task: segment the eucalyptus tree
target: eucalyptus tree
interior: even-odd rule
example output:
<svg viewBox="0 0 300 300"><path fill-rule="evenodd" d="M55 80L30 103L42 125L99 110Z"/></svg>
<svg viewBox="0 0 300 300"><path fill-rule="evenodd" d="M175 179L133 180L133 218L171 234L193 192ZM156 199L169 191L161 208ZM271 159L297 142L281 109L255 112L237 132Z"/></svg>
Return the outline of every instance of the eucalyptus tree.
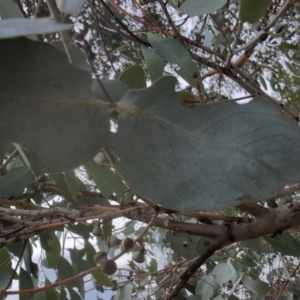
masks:
<svg viewBox="0 0 300 300"><path fill-rule="evenodd" d="M300 77L300 6L297 0L208 0L165 1L161 0L126 1L108 0L0 0L0 156L0 217L2 223L0 237L0 296L9 298L19 294L19 299L86 299L90 297L125 299L297 299L300 295L298 271L300 251L298 228L300 221L298 196L300 175L299 87Z"/></svg>

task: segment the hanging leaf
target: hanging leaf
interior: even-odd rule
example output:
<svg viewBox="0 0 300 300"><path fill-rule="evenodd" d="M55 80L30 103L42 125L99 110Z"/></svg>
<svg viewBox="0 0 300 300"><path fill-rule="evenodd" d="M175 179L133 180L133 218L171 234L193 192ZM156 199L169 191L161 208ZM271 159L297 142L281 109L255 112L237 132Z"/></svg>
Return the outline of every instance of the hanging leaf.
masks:
<svg viewBox="0 0 300 300"><path fill-rule="evenodd" d="M150 88L129 93L119 102L118 131L113 135L111 144L121 160L116 164L116 168L129 186L142 196L172 209L187 211L196 210L215 210L244 201L269 199L287 184L299 181L300 143L300 132L296 123L283 117L275 105L261 98L257 98L249 104L241 105L231 102L211 103L193 108L186 108L182 106L181 100L174 91L175 79L171 77L163 77Z"/></svg>
<svg viewBox="0 0 300 300"><path fill-rule="evenodd" d="M75 200L74 199L72 195L66 182L65 177L63 173L54 173L56 174L51 174L49 177L55 182L58 188L62 194L62 195L67 202L71 202Z"/></svg>
<svg viewBox="0 0 300 300"><path fill-rule="evenodd" d="M239 16L241 21L244 22L254 23L258 21L264 14L272 2L272 0L240 0L240 7Z"/></svg>
<svg viewBox="0 0 300 300"><path fill-rule="evenodd" d="M26 166L19 166L21 167L16 167L9 170L7 174L4 177L0 178L0 197L7 198L11 197L12 196L18 196L24 192L24 189L31 185L34 181L35 177L31 170Z"/></svg>
<svg viewBox="0 0 300 300"><path fill-rule="evenodd" d="M69 191L74 201L76 201L78 195L79 189L79 182L77 177L74 171L66 171L68 172L64 172L64 178Z"/></svg>
<svg viewBox="0 0 300 300"><path fill-rule="evenodd" d="M108 199L114 192L119 196L123 194L124 190L128 189L127 188L126 186L122 181L122 179L109 168L107 167L102 167L97 165L94 161L91 161L86 164L85 163L85 167L89 176L92 177L101 193Z"/></svg>
<svg viewBox="0 0 300 300"><path fill-rule="evenodd" d="M100 101L87 101L93 98L90 91L91 81L90 74L77 69L68 63L64 54L50 45L45 43L34 42L24 38L7 40L0 40L0 88L1 92L0 101L0 155L3 155L8 143L16 142L30 150L30 157L28 157L32 167L35 171L48 172L58 172L73 169L93 158L99 151L110 134L109 114L105 103Z"/></svg>
<svg viewBox="0 0 300 300"><path fill-rule="evenodd" d="M40 19L20 18L10 18L12 19L0 20L0 39L4 39L23 36L40 34L45 33L49 33L58 31L71 30L73 25L60 23L54 20L45 18Z"/></svg>
<svg viewBox="0 0 300 300"><path fill-rule="evenodd" d="M21 267L20 269L19 280L19 289L22 290L29 289L33 289L34 287L31 276ZM20 300L31 300L31 296L26 294L20 294L19 297Z"/></svg>
<svg viewBox="0 0 300 300"><path fill-rule="evenodd" d="M163 75L163 71L166 63L164 59L154 50L150 48L143 46L142 47L142 51L147 67L152 83L154 83L157 79Z"/></svg>
<svg viewBox="0 0 300 300"><path fill-rule="evenodd" d="M227 0L187 0L180 6L179 10L183 12L185 14L192 16L197 16L214 13L215 12L223 7L227 2Z"/></svg>
<svg viewBox="0 0 300 300"><path fill-rule="evenodd" d="M3 290L6 288L10 280L11 276L10 272L9 272L7 267L3 267L1 264L0 269L0 289Z"/></svg>
<svg viewBox="0 0 300 300"><path fill-rule="evenodd" d="M200 81L200 77L198 68L194 61L192 60L190 55L186 48L178 41L174 39L170 38L164 39L154 34L148 34L148 39L153 48L166 60L171 63L178 64L182 67L178 70L176 72L193 87L198 87L195 80L195 76Z"/></svg>

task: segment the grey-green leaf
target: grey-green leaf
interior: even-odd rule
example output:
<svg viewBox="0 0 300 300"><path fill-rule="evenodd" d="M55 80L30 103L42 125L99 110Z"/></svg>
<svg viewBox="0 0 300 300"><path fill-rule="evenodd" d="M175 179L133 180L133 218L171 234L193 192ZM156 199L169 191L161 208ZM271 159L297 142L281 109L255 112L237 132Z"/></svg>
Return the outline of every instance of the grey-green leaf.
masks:
<svg viewBox="0 0 300 300"><path fill-rule="evenodd" d="M214 291L217 287L217 283L214 276L212 275L203 275L198 283L196 287L196 295L197 295L201 296L201 299L204 300L208 300L213 295Z"/></svg>
<svg viewBox="0 0 300 300"><path fill-rule="evenodd" d="M14 18L10 18L12 19L0 20L0 39L4 39L8 38L40 34L45 33L49 33L59 31L69 30L72 29L72 25L67 24L59 23L51 19L42 18L42 19L15 18Z"/></svg>
<svg viewBox="0 0 300 300"><path fill-rule="evenodd" d="M163 72L166 62L156 51L150 48L143 46L142 47L142 51L147 67L152 83L154 83L157 79L163 75Z"/></svg>
<svg viewBox="0 0 300 300"><path fill-rule="evenodd" d="M185 80L192 86L197 87L197 85L194 77L197 77L197 80L200 80L200 77L198 68L194 61L192 60L190 55L186 48L178 41L174 39L170 38L164 39L154 34L148 34L148 39L150 43L156 51L159 54L170 63L179 64L181 67L177 72L179 76L180 76Z"/></svg>
<svg viewBox="0 0 300 300"><path fill-rule="evenodd" d="M68 54L71 59L72 64L79 69L92 73L92 69L91 67L88 63L86 54L77 46L73 44L70 43L66 45L68 53ZM64 53L66 53L65 47L62 42L63 41L55 41L50 44L55 47Z"/></svg>
<svg viewBox="0 0 300 300"><path fill-rule="evenodd" d="M260 280L259 279L255 280L252 278L248 276L243 276L242 281L243 283L249 290L258 295L263 295L267 294L270 290L270 286L267 283Z"/></svg>
<svg viewBox="0 0 300 300"><path fill-rule="evenodd" d="M78 16L80 12L82 7L86 1L87 0L56 0L58 8L60 11L66 14L70 14L74 16Z"/></svg>
<svg viewBox="0 0 300 300"><path fill-rule="evenodd" d="M102 167L97 165L94 161L91 161L86 164L85 163L85 167L89 176L91 176L94 180L97 186L101 192L107 199L114 193L116 193L118 197L119 196L127 189L126 185L123 183L121 178L111 170L107 167Z"/></svg>
<svg viewBox="0 0 300 300"><path fill-rule="evenodd" d="M11 276L10 271L9 273L8 268L1 266L0 267L0 289L3 290L6 288L10 280Z"/></svg>
<svg viewBox="0 0 300 300"><path fill-rule="evenodd" d="M230 266L225 263L220 263L216 265L213 271L213 273L215 276L217 282L221 284L228 282L230 279L231 281L231 275L232 275Z"/></svg>
<svg viewBox="0 0 300 300"><path fill-rule="evenodd" d="M240 7L239 16L241 21L244 22L248 22L253 24L259 20L264 14L269 6L272 2L272 0L240 0Z"/></svg>
<svg viewBox="0 0 300 300"><path fill-rule="evenodd" d="M110 133L109 114L106 110L108 105L103 102L94 100L90 90L92 81L89 73L77 69L68 62L65 55L49 44L30 41L24 37L16 39L0 40L0 88L1 92L0 101L0 156L3 154L8 144L14 142L18 143L30 150L29 160L33 169L40 172L60 172L76 168L94 157L105 143Z"/></svg>
<svg viewBox="0 0 300 300"><path fill-rule="evenodd" d="M179 10L183 12L185 14L192 16L198 16L212 13L222 8L227 2L227 0L187 0L180 6Z"/></svg>
<svg viewBox="0 0 300 300"><path fill-rule="evenodd" d="M7 174L4 177L0 178L0 197L8 198L12 196L17 196L23 193L25 188L26 188L31 185L34 181L35 177L31 170L26 166L19 166L21 167L16 167L9 170Z"/></svg>
<svg viewBox="0 0 300 300"><path fill-rule="evenodd" d="M111 100L115 103L121 100L122 97L129 91L129 87L121 81L104 79L99 79L99 80L101 84L101 87L99 83L95 78L92 83L92 91L95 96L99 99L106 102L110 102ZM108 98L107 94L108 94L110 98ZM103 89L104 87L105 91Z"/></svg>
<svg viewBox="0 0 300 300"><path fill-rule="evenodd" d="M119 81L124 83L126 85L131 89L140 89L146 87L146 76L144 71L143 68L138 65L134 65L128 68L123 72L122 73L119 78Z"/></svg>
<svg viewBox="0 0 300 300"><path fill-rule="evenodd" d="M294 238L290 233L286 232L285 231L282 235L278 235L274 237L266 236L264 238L274 249L284 255L294 256L296 257L300 257L300 244L297 239Z"/></svg>
<svg viewBox="0 0 300 300"><path fill-rule="evenodd" d="M150 88L129 93L119 102L118 131L112 138L112 145L121 160L115 166L129 186L142 196L170 208L186 211L197 210L215 210L244 201L268 199L273 196L288 183L297 182L300 178L299 170L300 154L300 132L296 123L285 118L273 104L262 98L257 98L247 105L241 105L231 102L211 103L193 108L183 107L181 100L174 90L176 79L171 77L162 77Z"/></svg>
<svg viewBox="0 0 300 300"><path fill-rule="evenodd" d="M12 1L10 0L1 0L0 3L0 15L2 20L6 19L11 18L17 17L22 18L23 16L17 5Z"/></svg>

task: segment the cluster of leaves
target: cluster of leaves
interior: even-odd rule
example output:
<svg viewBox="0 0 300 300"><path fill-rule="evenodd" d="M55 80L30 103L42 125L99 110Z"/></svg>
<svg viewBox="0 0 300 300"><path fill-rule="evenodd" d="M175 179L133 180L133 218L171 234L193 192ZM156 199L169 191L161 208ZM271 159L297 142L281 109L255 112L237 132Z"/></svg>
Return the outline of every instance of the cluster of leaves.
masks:
<svg viewBox="0 0 300 300"><path fill-rule="evenodd" d="M279 192L285 185L299 181L300 134L298 126L299 54L299 42L296 37L299 20L299 4L295 1L243 0L239 1L201 0L173 1L78 1L21 1L0 0L0 90L0 154L3 159L0 182L0 209L3 228L0 234L1 278L1 296L19 294L21 299L80 299L88 295L88 282L94 278L96 291L103 292L113 291L114 299L141 298L170 299L251 299L263 295L288 299L299 296L297 269L300 246L295 232L278 235L283 230L299 225L297 198L290 195L300 187L294 185ZM107 270L102 262L97 266L99 253L104 253L109 262L117 260L118 272ZM239 91L254 99L247 105L237 105L231 95ZM33 257L35 247L43 254L39 266ZM9 290L13 279L19 281L19 291ZM269 86L279 95L278 100L265 92ZM127 266L123 268L119 258L129 253ZM258 206L249 200L268 200L265 205ZM240 210L250 215L245 218L237 208L223 208L239 204ZM124 227L120 226L120 217L129 219ZM127 247L124 243L129 236L134 246ZM285 204L279 196L285 196L293 204ZM48 272L51 268L56 271L54 281ZM220 210L220 213L207 213L198 210ZM280 267L273 267L279 258L283 255Z"/></svg>

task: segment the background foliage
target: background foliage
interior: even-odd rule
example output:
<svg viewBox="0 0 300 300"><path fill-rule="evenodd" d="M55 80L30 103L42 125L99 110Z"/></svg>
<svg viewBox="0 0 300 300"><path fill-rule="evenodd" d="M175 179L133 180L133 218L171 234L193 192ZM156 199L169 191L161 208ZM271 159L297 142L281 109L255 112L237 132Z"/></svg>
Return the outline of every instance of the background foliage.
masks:
<svg viewBox="0 0 300 300"><path fill-rule="evenodd" d="M300 224L298 193L300 145L299 118L300 46L299 23L299 2L294 0L229 0L143 1L91 0L0 0L0 156L0 205L2 227L0 235L0 297L28 299L162 299L296 299L300 297L298 273L300 246L297 228ZM239 100L246 100L249 104L240 105Z"/></svg>

